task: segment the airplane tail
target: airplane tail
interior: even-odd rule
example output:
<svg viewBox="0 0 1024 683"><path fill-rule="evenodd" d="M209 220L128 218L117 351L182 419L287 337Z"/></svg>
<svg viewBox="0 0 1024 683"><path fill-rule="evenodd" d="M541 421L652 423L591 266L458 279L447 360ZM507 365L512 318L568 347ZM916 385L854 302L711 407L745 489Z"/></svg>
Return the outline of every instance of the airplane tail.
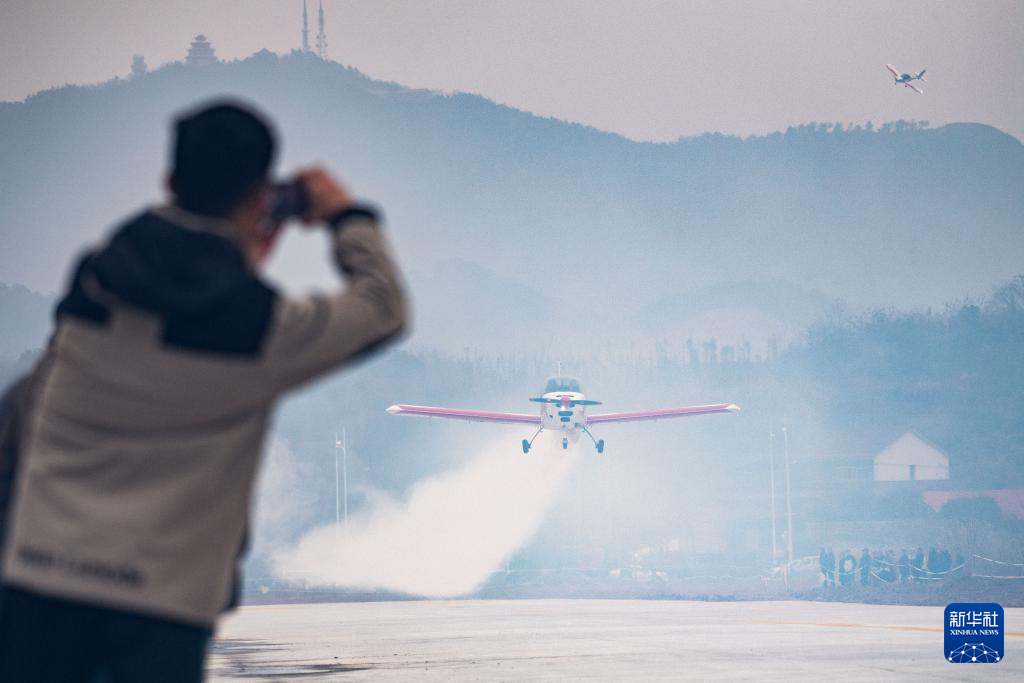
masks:
<svg viewBox="0 0 1024 683"><path fill-rule="evenodd" d="M921 70L915 77L915 78L924 82L927 82L925 78L924 77L925 72L926 74L926 70Z"/></svg>

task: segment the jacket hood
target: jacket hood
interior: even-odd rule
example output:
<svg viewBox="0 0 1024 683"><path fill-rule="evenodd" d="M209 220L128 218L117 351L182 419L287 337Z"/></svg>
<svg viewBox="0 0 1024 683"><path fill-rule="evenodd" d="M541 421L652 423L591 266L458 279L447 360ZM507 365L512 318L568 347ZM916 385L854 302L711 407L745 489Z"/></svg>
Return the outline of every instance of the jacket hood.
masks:
<svg viewBox="0 0 1024 683"><path fill-rule="evenodd" d="M145 211L119 228L103 248L87 256L78 269L72 289L84 290L93 299L89 280L95 281L103 293L131 305L168 318L188 317L214 308L250 284L254 279L238 246L228 238L210 231L186 226L157 211Z"/></svg>

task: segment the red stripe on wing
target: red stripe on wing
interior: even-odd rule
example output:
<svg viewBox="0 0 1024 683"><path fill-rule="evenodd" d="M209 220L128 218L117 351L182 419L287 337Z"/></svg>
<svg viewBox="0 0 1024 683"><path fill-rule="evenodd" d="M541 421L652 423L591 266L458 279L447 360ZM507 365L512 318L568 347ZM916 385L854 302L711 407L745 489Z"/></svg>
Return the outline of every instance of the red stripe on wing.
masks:
<svg viewBox="0 0 1024 683"><path fill-rule="evenodd" d="M645 411L600 414L587 416L587 424L651 420L698 415L740 411L739 407L733 404L713 404L715 405L694 406Z"/></svg>
<svg viewBox="0 0 1024 683"><path fill-rule="evenodd" d="M387 410L390 414L441 418L468 421L473 421L497 423L540 424L541 420L540 415L535 415L467 410L426 406L406 405L399 404L391 406Z"/></svg>

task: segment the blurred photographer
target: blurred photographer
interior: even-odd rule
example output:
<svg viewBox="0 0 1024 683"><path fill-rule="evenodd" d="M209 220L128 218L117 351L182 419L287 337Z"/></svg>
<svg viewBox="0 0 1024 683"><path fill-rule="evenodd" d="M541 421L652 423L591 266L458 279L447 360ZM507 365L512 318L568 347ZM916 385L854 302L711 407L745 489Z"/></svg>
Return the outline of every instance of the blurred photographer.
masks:
<svg viewBox="0 0 1024 683"><path fill-rule="evenodd" d="M280 396L396 338L407 322L403 287L373 210L355 203L345 188L323 169L307 169L285 187L270 184L276 142L270 126L249 109L225 102L187 114L176 121L169 203L128 218L101 246L78 261L56 313L56 330L40 363L6 403L16 406L17 465L3 551L3 593L0 604L0 681L201 681L206 647L218 615L231 604L235 569L243 550L253 484L270 415ZM289 299L262 281L259 268L270 252L282 221L295 214L308 226L325 226L337 266L348 286L332 294Z"/></svg>

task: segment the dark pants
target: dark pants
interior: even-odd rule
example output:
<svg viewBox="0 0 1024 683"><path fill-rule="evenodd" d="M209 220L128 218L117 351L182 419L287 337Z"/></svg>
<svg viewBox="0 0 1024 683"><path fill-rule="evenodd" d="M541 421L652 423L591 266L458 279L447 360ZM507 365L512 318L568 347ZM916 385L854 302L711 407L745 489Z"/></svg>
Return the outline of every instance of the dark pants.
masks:
<svg viewBox="0 0 1024 683"><path fill-rule="evenodd" d="M0 595L0 681L7 683L121 683L141 681L156 683L189 683L202 681L206 648L212 633L211 629L47 597L4 586Z"/></svg>

